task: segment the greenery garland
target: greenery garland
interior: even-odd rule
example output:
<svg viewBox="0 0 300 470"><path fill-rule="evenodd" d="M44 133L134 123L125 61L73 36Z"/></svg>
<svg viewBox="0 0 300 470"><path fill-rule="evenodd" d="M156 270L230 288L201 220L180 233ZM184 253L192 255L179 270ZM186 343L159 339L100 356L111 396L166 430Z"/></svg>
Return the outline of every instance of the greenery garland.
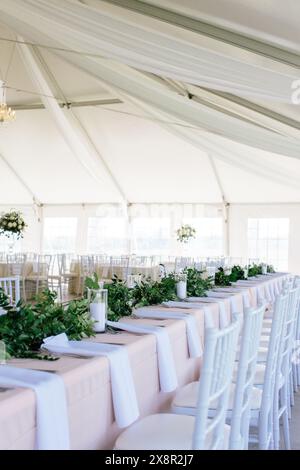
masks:
<svg viewBox="0 0 300 470"><path fill-rule="evenodd" d="M66 333L71 340L79 340L86 337L94 336L93 326L94 322L90 317L88 300L86 298L72 301L66 306L56 303L56 294L46 289L37 299L36 305L26 304L21 300L15 308L10 306L8 296L0 288L0 307L7 313L0 316L0 338L5 344L8 357L48 359L54 359L50 356L42 354L40 348L43 341L46 337ZM129 289L126 283L116 277L110 283L106 283L104 287L108 290L108 320L118 321L121 317L132 315L133 309L141 306L156 305L166 301L177 300L176 291L176 276L174 272L157 281L146 279L135 285L134 289ZM203 272L193 268L187 268L183 271L187 276L187 296L205 296L207 291L213 287L213 278L203 279ZM233 266L230 276L225 275L223 268L219 268L215 276L215 284L221 286L229 286L233 282L244 278L244 270L239 266ZM85 280L85 287L92 289L99 289L99 277L95 274ZM250 268L250 277L261 273L261 266L253 264ZM274 272L273 267L269 266L269 272Z"/></svg>
<svg viewBox="0 0 300 470"><path fill-rule="evenodd" d="M88 312L88 307L87 300L71 301L65 308L60 304L55 303L56 294L47 290L38 297L36 305L26 304L20 301L15 309L9 305L7 297L2 291L0 295L0 305L7 313L0 316L0 340L5 343L7 357L48 359L52 356L45 355L40 352L40 348L43 341L46 337L56 335L62 333L66 333L71 340L79 340L85 337L94 336L93 323Z"/></svg>

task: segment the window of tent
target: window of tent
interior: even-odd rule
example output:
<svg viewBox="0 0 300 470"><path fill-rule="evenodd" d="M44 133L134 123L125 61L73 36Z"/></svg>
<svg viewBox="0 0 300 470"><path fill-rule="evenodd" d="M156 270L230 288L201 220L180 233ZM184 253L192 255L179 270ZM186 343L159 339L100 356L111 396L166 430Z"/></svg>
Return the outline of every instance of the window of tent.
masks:
<svg viewBox="0 0 300 470"><path fill-rule="evenodd" d="M165 217L140 217L132 220L132 233L133 243L132 250L139 255L168 255L170 250L170 244L171 222L169 218Z"/></svg>
<svg viewBox="0 0 300 470"><path fill-rule="evenodd" d="M89 217L88 222L87 249L88 253L104 253L108 255L119 255L128 253L127 226L125 218L117 217Z"/></svg>
<svg viewBox="0 0 300 470"><path fill-rule="evenodd" d="M44 252L51 253L72 253L76 251L76 245L77 225L78 221L76 217L46 217L44 221L44 237L43 244Z"/></svg>
<svg viewBox="0 0 300 470"><path fill-rule="evenodd" d="M249 258L255 258L273 265L276 270L280 271L284 271L288 270L289 231L289 218L248 218L248 254Z"/></svg>
<svg viewBox="0 0 300 470"><path fill-rule="evenodd" d="M223 221L221 217L200 217L198 218L187 218L183 219L183 224L188 224L196 230L196 237L187 243L185 249L187 255L195 257L215 257L222 256L224 253L223 226Z"/></svg>

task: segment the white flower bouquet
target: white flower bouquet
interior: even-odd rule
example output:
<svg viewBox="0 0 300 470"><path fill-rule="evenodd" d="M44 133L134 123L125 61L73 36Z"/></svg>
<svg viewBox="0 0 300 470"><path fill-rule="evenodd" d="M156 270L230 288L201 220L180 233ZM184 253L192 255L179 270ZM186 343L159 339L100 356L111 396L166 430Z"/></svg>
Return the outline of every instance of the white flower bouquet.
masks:
<svg viewBox="0 0 300 470"><path fill-rule="evenodd" d="M182 243L188 243L188 242L191 238L195 238L196 234L196 230L192 227L189 225L183 225L176 231L177 237L177 241L181 242Z"/></svg>
<svg viewBox="0 0 300 470"><path fill-rule="evenodd" d="M17 239L22 238L25 227L27 226L25 222L21 213L16 211L12 211L7 213L2 214L0 218L0 234L4 234L5 236L9 237L13 234L15 234Z"/></svg>

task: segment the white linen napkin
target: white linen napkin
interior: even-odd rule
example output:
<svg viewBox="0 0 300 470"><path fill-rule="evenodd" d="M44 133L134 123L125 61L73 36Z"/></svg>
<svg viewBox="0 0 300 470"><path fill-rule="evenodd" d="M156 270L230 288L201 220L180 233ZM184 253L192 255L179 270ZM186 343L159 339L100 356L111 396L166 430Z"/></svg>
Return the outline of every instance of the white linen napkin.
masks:
<svg viewBox="0 0 300 470"><path fill-rule="evenodd" d="M227 315L225 303L220 299L213 297L189 297L187 300L193 305L197 305L197 302L210 303L217 303L219 306L219 318L220 328L225 328L231 322ZM211 308L210 310L208 306L199 304L199 308L203 308L205 313L205 327L210 328L217 327L213 324L212 317L212 313Z"/></svg>
<svg viewBox="0 0 300 470"><path fill-rule="evenodd" d="M202 308L202 307L199 303L197 306L196 302L192 304L192 303L189 302L189 298L185 301L167 301L162 303L163 306L170 308L186 308L191 309ZM201 302L199 299L198 302Z"/></svg>
<svg viewBox="0 0 300 470"><path fill-rule="evenodd" d="M70 450L69 427L68 414L65 387L62 379L58 374L53 373L21 368L4 365L0 365L0 386L9 388L20 387L33 389L36 396L36 427L37 425L35 448L38 450Z"/></svg>
<svg viewBox="0 0 300 470"><path fill-rule="evenodd" d="M201 357L203 353L200 337L198 331L196 318L192 315L187 314L185 313L167 310L166 308L152 307L154 308L140 308L135 311L134 314L139 317L144 318L176 319L181 319L185 321L189 355L191 358L196 357Z"/></svg>
<svg viewBox="0 0 300 470"><path fill-rule="evenodd" d="M139 417L139 413L136 394L128 354L125 346L121 346L109 344L84 341L69 341L65 333L45 339L42 347L52 353L65 354L75 354L84 355L88 357L101 356L107 357L109 362L111 378L112 395L115 418L117 423L120 428L126 427L135 421Z"/></svg>
<svg viewBox="0 0 300 470"><path fill-rule="evenodd" d="M172 349L168 333L164 328L150 325L142 325L138 326L131 323L123 322L117 322L107 321L107 325L126 331L134 333L149 334L154 334L156 338L157 347L158 367L161 391L166 392L174 391L178 386L178 382Z"/></svg>
<svg viewBox="0 0 300 470"><path fill-rule="evenodd" d="M276 280L275 285L275 291L277 296L281 294L280 293L282 289L282 280L280 279L278 280Z"/></svg>
<svg viewBox="0 0 300 470"><path fill-rule="evenodd" d="M235 296L231 294L227 294L223 292L208 291L207 294L209 297L223 299L227 298L230 300L231 308L231 314L240 313L238 308L236 299L237 300Z"/></svg>
<svg viewBox="0 0 300 470"><path fill-rule="evenodd" d="M270 290L270 286L267 282L263 287L264 287L264 296L268 302L272 302L272 295Z"/></svg>

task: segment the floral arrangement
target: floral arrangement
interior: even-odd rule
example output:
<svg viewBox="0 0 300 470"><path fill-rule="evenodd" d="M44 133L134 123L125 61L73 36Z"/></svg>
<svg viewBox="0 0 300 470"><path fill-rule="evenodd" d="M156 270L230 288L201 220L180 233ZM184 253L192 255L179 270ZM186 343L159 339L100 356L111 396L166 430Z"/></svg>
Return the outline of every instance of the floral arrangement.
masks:
<svg viewBox="0 0 300 470"><path fill-rule="evenodd" d="M181 242L182 243L188 243L188 242L191 238L195 238L196 234L196 230L192 227L189 225L183 225L176 231L177 237L177 241Z"/></svg>
<svg viewBox="0 0 300 470"><path fill-rule="evenodd" d="M4 234L6 236L10 238L11 234L16 234L17 239L22 238L23 236L23 232L26 226L27 226L25 222L21 213L21 212L14 211L10 211L10 212L2 214L0 218L0 234Z"/></svg>

